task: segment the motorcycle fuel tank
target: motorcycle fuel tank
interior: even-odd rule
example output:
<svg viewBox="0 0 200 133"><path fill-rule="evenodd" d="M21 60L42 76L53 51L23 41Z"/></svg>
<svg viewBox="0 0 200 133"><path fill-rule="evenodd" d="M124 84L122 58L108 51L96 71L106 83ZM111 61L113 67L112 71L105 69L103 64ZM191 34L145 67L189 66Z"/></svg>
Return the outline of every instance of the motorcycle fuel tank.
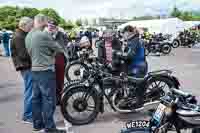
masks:
<svg viewBox="0 0 200 133"><path fill-rule="evenodd" d="M196 111L186 110L178 110L176 111L178 114L179 118L183 120L183 121L192 125L199 125L200 127L200 111Z"/></svg>

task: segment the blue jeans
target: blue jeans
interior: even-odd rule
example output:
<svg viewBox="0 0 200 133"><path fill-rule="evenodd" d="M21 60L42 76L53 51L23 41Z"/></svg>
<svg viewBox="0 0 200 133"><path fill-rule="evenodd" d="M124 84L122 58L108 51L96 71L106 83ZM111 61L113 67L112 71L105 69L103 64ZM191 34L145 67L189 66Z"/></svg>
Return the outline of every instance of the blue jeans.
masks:
<svg viewBox="0 0 200 133"><path fill-rule="evenodd" d="M6 57L7 56L11 56L10 55L9 43L3 43L4 48L5 52Z"/></svg>
<svg viewBox="0 0 200 133"><path fill-rule="evenodd" d="M38 72L34 71L32 72L33 76L33 97L32 101L33 115L33 127L37 129L44 129L42 128L49 129L55 129L56 127L53 116L56 108L56 77L54 72L50 71L40 71Z"/></svg>
<svg viewBox="0 0 200 133"><path fill-rule="evenodd" d="M30 119L31 121L32 117L32 75L31 70L25 70L21 71L21 74L23 78L25 87L24 92L24 109L23 120L28 120Z"/></svg>

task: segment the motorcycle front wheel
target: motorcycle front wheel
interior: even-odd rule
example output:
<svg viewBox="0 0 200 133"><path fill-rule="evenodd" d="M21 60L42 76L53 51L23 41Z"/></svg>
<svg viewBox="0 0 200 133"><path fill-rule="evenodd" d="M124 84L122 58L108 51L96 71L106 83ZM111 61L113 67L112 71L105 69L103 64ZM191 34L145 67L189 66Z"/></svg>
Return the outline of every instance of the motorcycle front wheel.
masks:
<svg viewBox="0 0 200 133"><path fill-rule="evenodd" d="M95 91L91 90L88 91L84 86L75 86L74 88L70 88L72 89L66 93L62 98L61 103L61 111L65 119L74 125L83 125L88 124L94 121L96 118L99 112L100 103L99 101L99 97L97 93Z"/></svg>
<svg viewBox="0 0 200 133"><path fill-rule="evenodd" d="M166 55L170 53L171 51L172 50L170 45L168 44L164 44L161 49L162 53Z"/></svg>
<svg viewBox="0 0 200 133"><path fill-rule="evenodd" d="M77 61L70 63L65 69L65 76L68 82L69 81L80 80L80 81L84 79L81 79L81 72L80 70L83 69L82 71L89 71L89 69L87 65L81 62Z"/></svg>

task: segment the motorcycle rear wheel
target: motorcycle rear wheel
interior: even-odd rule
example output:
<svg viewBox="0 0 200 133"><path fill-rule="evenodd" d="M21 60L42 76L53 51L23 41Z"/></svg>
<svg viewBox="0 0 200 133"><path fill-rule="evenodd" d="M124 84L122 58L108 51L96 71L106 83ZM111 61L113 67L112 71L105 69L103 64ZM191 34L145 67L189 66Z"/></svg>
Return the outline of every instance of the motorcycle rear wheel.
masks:
<svg viewBox="0 0 200 133"><path fill-rule="evenodd" d="M174 86L176 85L172 82L174 81L172 81L166 77L154 77L148 81L146 87L146 93L153 91L153 89L161 89L162 87L162 91L160 91L160 96L166 95L170 90L170 88L176 87ZM167 84L168 90L163 87L166 87ZM164 85L164 86L162 85L163 83ZM161 85L163 86L160 86Z"/></svg>

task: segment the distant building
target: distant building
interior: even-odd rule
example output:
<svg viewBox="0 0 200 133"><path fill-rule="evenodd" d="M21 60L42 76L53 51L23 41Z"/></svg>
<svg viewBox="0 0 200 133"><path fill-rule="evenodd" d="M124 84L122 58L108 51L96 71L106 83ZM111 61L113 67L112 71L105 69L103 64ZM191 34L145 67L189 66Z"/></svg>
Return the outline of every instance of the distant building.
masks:
<svg viewBox="0 0 200 133"><path fill-rule="evenodd" d="M100 26L106 26L108 28L116 28L120 25L128 22L132 20L128 19L114 19L104 18L100 18L96 21L99 23L96 23Z"/></svg>

